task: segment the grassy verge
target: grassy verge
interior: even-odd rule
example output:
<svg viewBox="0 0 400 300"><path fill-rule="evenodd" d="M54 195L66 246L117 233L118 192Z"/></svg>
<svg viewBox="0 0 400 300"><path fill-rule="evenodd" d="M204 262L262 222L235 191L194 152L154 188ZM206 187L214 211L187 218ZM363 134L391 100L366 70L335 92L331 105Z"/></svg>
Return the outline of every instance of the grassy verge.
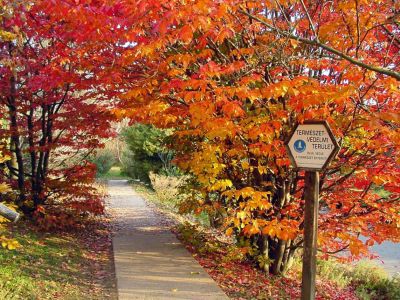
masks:
<svg viewBox="0 0 400 300"><path fill-rule="evenodd" d="M400 299L400 277L397 276L390 278L385 270L381 267L372 262L366 260L360 262L354 266L344 265L332 260L322 260L318 262L317 267L320 278L334 282L340 287L351 286L355 289L355 292L359 299L365 300L384 299Z"/></svg>
<svg viewBox="0 0 400 300"><path fill-rule="evenodd" d="M188 221L193 223L197 223L204 226L209 227L209 218L204 212L199 215L183 215L179 214L179 204L176 200L171 199L167 201L160 200L156 193L150 186L150 184L146 184L141 182L136 181L132 181L131 184L135 191L142 195L142 197L155 206L159 210L164 214L169 216L171 220L175 220L175 223L183 223Z"/></svg>
<svg viewBox="0 0 400 300"><path fill-rule="evenodd" d="M141 182L136 181L132 181L131 184L135 191L138 193L145 199L149 202L155 205L159 209L165 213L178 218L181 219L181 217L177 214L178 210L175 203L165 201L161 201L157 196L155 192L151 189L150 184L146 184Z"/></svg>
<svg viewBox="0 0 400 300"><path fill-rule="evenodd" d="M114 267L112 262L110 236L106 224L95 222L86 225L75 232L42 233L35 231L33 225L27 222L21 222L16 225L7 225L0 229L0 235L13 236L22 246L13 251L0 249L0 299L86 299L116 299Z"/></svg>

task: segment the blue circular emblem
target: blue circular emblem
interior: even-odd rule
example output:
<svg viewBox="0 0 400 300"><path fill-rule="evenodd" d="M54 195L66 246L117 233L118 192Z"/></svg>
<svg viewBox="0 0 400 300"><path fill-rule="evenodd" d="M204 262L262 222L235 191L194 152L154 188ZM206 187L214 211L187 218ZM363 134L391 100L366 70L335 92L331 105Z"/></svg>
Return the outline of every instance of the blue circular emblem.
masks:
<svg viewBox="0 0 400 300"><path fill-rule="evenodd" d="M304 152L306 148L306 144L304 140L299 139L294 142L294 148L296 152L300 153Z"/></svg>

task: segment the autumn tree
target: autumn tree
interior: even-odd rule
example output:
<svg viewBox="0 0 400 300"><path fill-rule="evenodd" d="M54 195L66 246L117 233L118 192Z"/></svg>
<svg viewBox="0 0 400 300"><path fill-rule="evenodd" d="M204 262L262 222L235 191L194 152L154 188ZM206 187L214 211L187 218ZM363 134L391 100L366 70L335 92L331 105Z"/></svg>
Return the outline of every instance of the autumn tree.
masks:
<svg viewBox="0 0 400 300"><path fill-rule="evenodd" d="M40 209L42 213L45 205L60 206L62 210L76 210L82 213L86 212L97 213L102 212L103 206L95 190L91 185L94 179L95 169L93 165L86 162L87 155L101 145L101 140L111 135L110 124L113 118L111 112L114 103L112 91L119 81L112 69L114 57L117 53L112 27L117 25L112 22L113 8L102 1L44 1L38 0L18 4L11 16L1 21L3 30L14 33L11 38L0 40L0 110L3 125L0 130L0 139L9 139L9 145L13 158L7 164L8 181L17 193L15 202L25 213L30 214Z"/></svg>
<svg viewBox="0 0 400 300"><path fill-rule="evenodd" d="M296 250L302 246L303 236L304 174L291 168L283 143L294 125L307 119L323 119L329 122L342 148L337 158L321 175L320 215L318 245L324 256L346 250L356 257L366 254L369 246L387 239L398 241L400 237L399 198L399 72L399 2L390 0L380 1L306 1L302 0L286 1L193 0L189 1L132 1L125 5L130 24L126 28L132 44L120 59L131 73L130 88L122 97L126 100L126 110L117 112L138 121L151 123L163 128L175 127L174 147L178 156L176 162L196 178L193 195L183 203L183 210L208 213L216 226L224 226L263 268L275 274L283 272L288 268Z"/></svg>

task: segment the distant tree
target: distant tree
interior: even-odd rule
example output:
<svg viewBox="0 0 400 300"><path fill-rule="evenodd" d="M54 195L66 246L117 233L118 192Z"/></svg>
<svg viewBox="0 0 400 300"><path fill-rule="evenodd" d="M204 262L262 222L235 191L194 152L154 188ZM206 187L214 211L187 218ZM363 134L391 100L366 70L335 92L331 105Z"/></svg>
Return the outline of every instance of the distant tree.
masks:
<svg viewBox="0 0 400 300"><path fill-rule="evenodd" d="M123 169L126 174L133 178L143 180L141 181L150 182L149 173L153 172L157 173L161 171L167 172L173 168L171 165L172 155L171 151L166 148L166 143L167 137L171 134L170 131L162 130L156 128L150 125L137 124L123 130L122 135L127 146L127 150L124 155L123 162Z"/></svg>
<svg viewBox="0 0 400 300"><path fill-rule="evenodd" d="M115 156L114 156L112 152L111 152L106 149L97 149L94 155L89 156L89 161L96 165L96 170L97 176L106 174L116 162Z"/></svg>

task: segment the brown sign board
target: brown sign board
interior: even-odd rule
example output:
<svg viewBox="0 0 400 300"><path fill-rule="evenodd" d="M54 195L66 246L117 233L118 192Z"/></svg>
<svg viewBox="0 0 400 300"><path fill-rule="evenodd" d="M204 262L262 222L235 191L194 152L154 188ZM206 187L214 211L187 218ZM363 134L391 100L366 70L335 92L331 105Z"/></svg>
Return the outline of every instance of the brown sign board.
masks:
<svg viewBox="0 0 400 300"><path fill-rule="evenodd" d="M340 147L333 134L331 129L326 121L321 121L309 120L301 124L297 124L287 140L285 144L292 164L297 170L319 171L325 169L337 154L340 148Z"/></svg>

